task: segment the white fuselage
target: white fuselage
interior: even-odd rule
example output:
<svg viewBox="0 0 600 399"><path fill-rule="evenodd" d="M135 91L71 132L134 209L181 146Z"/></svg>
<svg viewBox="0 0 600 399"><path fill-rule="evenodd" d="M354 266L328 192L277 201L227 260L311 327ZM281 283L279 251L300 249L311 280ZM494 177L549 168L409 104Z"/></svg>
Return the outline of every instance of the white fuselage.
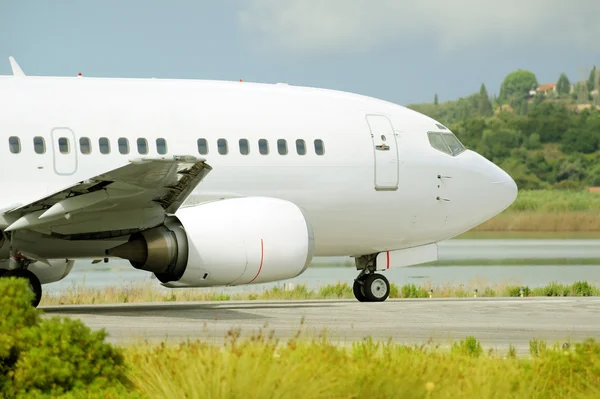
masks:
<svg viewBox="0 0 600 399"><path fill-rule="evenodd" d="M187 201L193 203L222 198L253 196L275 197L291 201L304 210L314 230L316 256L359 255L418 246L450 238L479 224L505 209L516 197L516 186L509 176L486 159L469 150L453 156L434 149L428 140L427 132L449 132L432 119L397 105L366 97L341 92L279 85L211 81L34 77L0 77L0 210L30 202L75 183L127 164L134 158L165 155L192 155L205 158L213 169ZM46 150L38 155L34 149L34 137L43 138ZM147 139L149 154L138 154L138 138ZM79 144L82 138L91 140L91 154L83 154ZM12 153L8 137L19 137L19 153ZM100 138L108 138L111 153L100 153ZM166 140L167 154L157 153L157 138ZM259 139L268 140L269 153L264 155L259 152ZM199 154L198 139L207 139L208 154ZM218 139L227 139L227 155L218 153ZM240 154L239 139L248 139L249 154ZM128 140L129 154L120 154L119 138ZM298 138L305 141L306 155L298 155L296 145ZM68 154L61 153L60 138L68 138ZM323 140L323 155L316 154L314 140ZM287 154L278 153L278 140L286 140ZM376 146L389 145L388 150L380 151ZM385 131L385 142L379 133Z"/></svg>

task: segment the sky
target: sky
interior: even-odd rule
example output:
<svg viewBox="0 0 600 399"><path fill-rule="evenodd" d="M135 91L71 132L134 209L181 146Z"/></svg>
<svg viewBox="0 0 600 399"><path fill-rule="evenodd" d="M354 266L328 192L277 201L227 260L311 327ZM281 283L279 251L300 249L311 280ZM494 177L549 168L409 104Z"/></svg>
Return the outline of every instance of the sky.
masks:
<svg viewBox="0 0 600 399"><path fill-rule="evenodd" d="M322 0L146 0L62 1L0 0L0 74L11 74L8 56L14 56L25 73L31 75L76 76L78 72L95 77L118 77L237 80L269 83L286 82L290 84L348 91L379 98L402 105L432 101L436 92L440 101L452 100L478 91L481 83L485 83L490 94L498 93L503 78L514 69L528 69L535 73L540 83L555 83L562 71L573 81L582 79L593 65L600 65L600 0L594 0Z"/></svg>

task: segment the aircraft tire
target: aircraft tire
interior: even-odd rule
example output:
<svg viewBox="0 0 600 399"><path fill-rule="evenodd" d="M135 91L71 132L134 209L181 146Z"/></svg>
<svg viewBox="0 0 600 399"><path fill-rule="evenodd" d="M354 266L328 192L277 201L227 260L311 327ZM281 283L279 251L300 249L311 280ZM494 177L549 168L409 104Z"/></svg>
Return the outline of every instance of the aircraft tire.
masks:
<svg viewBox="0 0 600 399"><path fill-rule="evenodd" d="M375 273L367 275L363 283L362 291L369 302L381 302L385 301L388 297L390 293L390 286L389 282L386 277L380 274Z"/></svg>
<svg viewBox="0 0 600 399"><path fill-rule="evenodd" d="M13 277L20 278L24 278L28 279L30 287L34 294L34 298L32 300L32 306L37 307L41 301L42 295L42 287L40 282L36 275L32 272L28 270L24 269L15 269L11 270L7 270L3 273L0 273L0 277L5 278Z"/></svg>
<svg viewBox="0 0 600 399"><path fill-rule="evenodd" d="M362 288L363 286L362 281L355 280L353 284L353 292L356 299L361 302L366 302L368 301L367 297L363 294Z"/></svg>

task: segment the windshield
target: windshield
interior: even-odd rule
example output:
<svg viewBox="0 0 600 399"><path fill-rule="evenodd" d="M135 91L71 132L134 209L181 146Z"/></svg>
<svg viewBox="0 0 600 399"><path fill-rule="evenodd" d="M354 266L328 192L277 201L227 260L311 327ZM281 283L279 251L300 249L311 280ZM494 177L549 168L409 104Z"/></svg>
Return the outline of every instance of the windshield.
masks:
<svg viewBox="0 0 600 399"><path fill-rule="evenodd" d="M448 154L454 156L458 155L466 149L455 136L451 133L447 133L429 132L428 136L430 144L433 148Z"/></svg>
<svg viewBox="0 0 600 399"><path fill-rule="evenodd" d="M452 155L456 156L457 155L465 150L465 148L456 137L454 134L448 133L443 133L442 136L444 140L452 152Z"/></svg>

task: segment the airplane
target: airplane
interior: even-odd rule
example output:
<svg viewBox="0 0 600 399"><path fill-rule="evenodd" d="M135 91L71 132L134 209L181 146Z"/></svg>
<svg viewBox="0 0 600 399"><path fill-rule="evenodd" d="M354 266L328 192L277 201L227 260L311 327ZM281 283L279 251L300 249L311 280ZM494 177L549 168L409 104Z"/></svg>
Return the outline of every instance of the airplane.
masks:
<svg viewBox="0 0 600 399"><path fill-rule="evenodd" d="M0 241L0 266L2 277L26 278L34 294L33 306L39 306L43 285L59 281L70 273L76 260L126 259L135 268L153 274L163 286L173 288L247 285L291 279L305 272L314 256L353 256L358 273L352 288L358 302L384 302L390 294L390 283L383 273L388 269L437 261L437 244L467 231L505 210L516 198L518 190L514 180L498 166L463 145L447 126L429 117L393 103L366 96L339 91L290 85L229 81L164 79L28 76L10 56L13 75L0 76Z"/></svg>

